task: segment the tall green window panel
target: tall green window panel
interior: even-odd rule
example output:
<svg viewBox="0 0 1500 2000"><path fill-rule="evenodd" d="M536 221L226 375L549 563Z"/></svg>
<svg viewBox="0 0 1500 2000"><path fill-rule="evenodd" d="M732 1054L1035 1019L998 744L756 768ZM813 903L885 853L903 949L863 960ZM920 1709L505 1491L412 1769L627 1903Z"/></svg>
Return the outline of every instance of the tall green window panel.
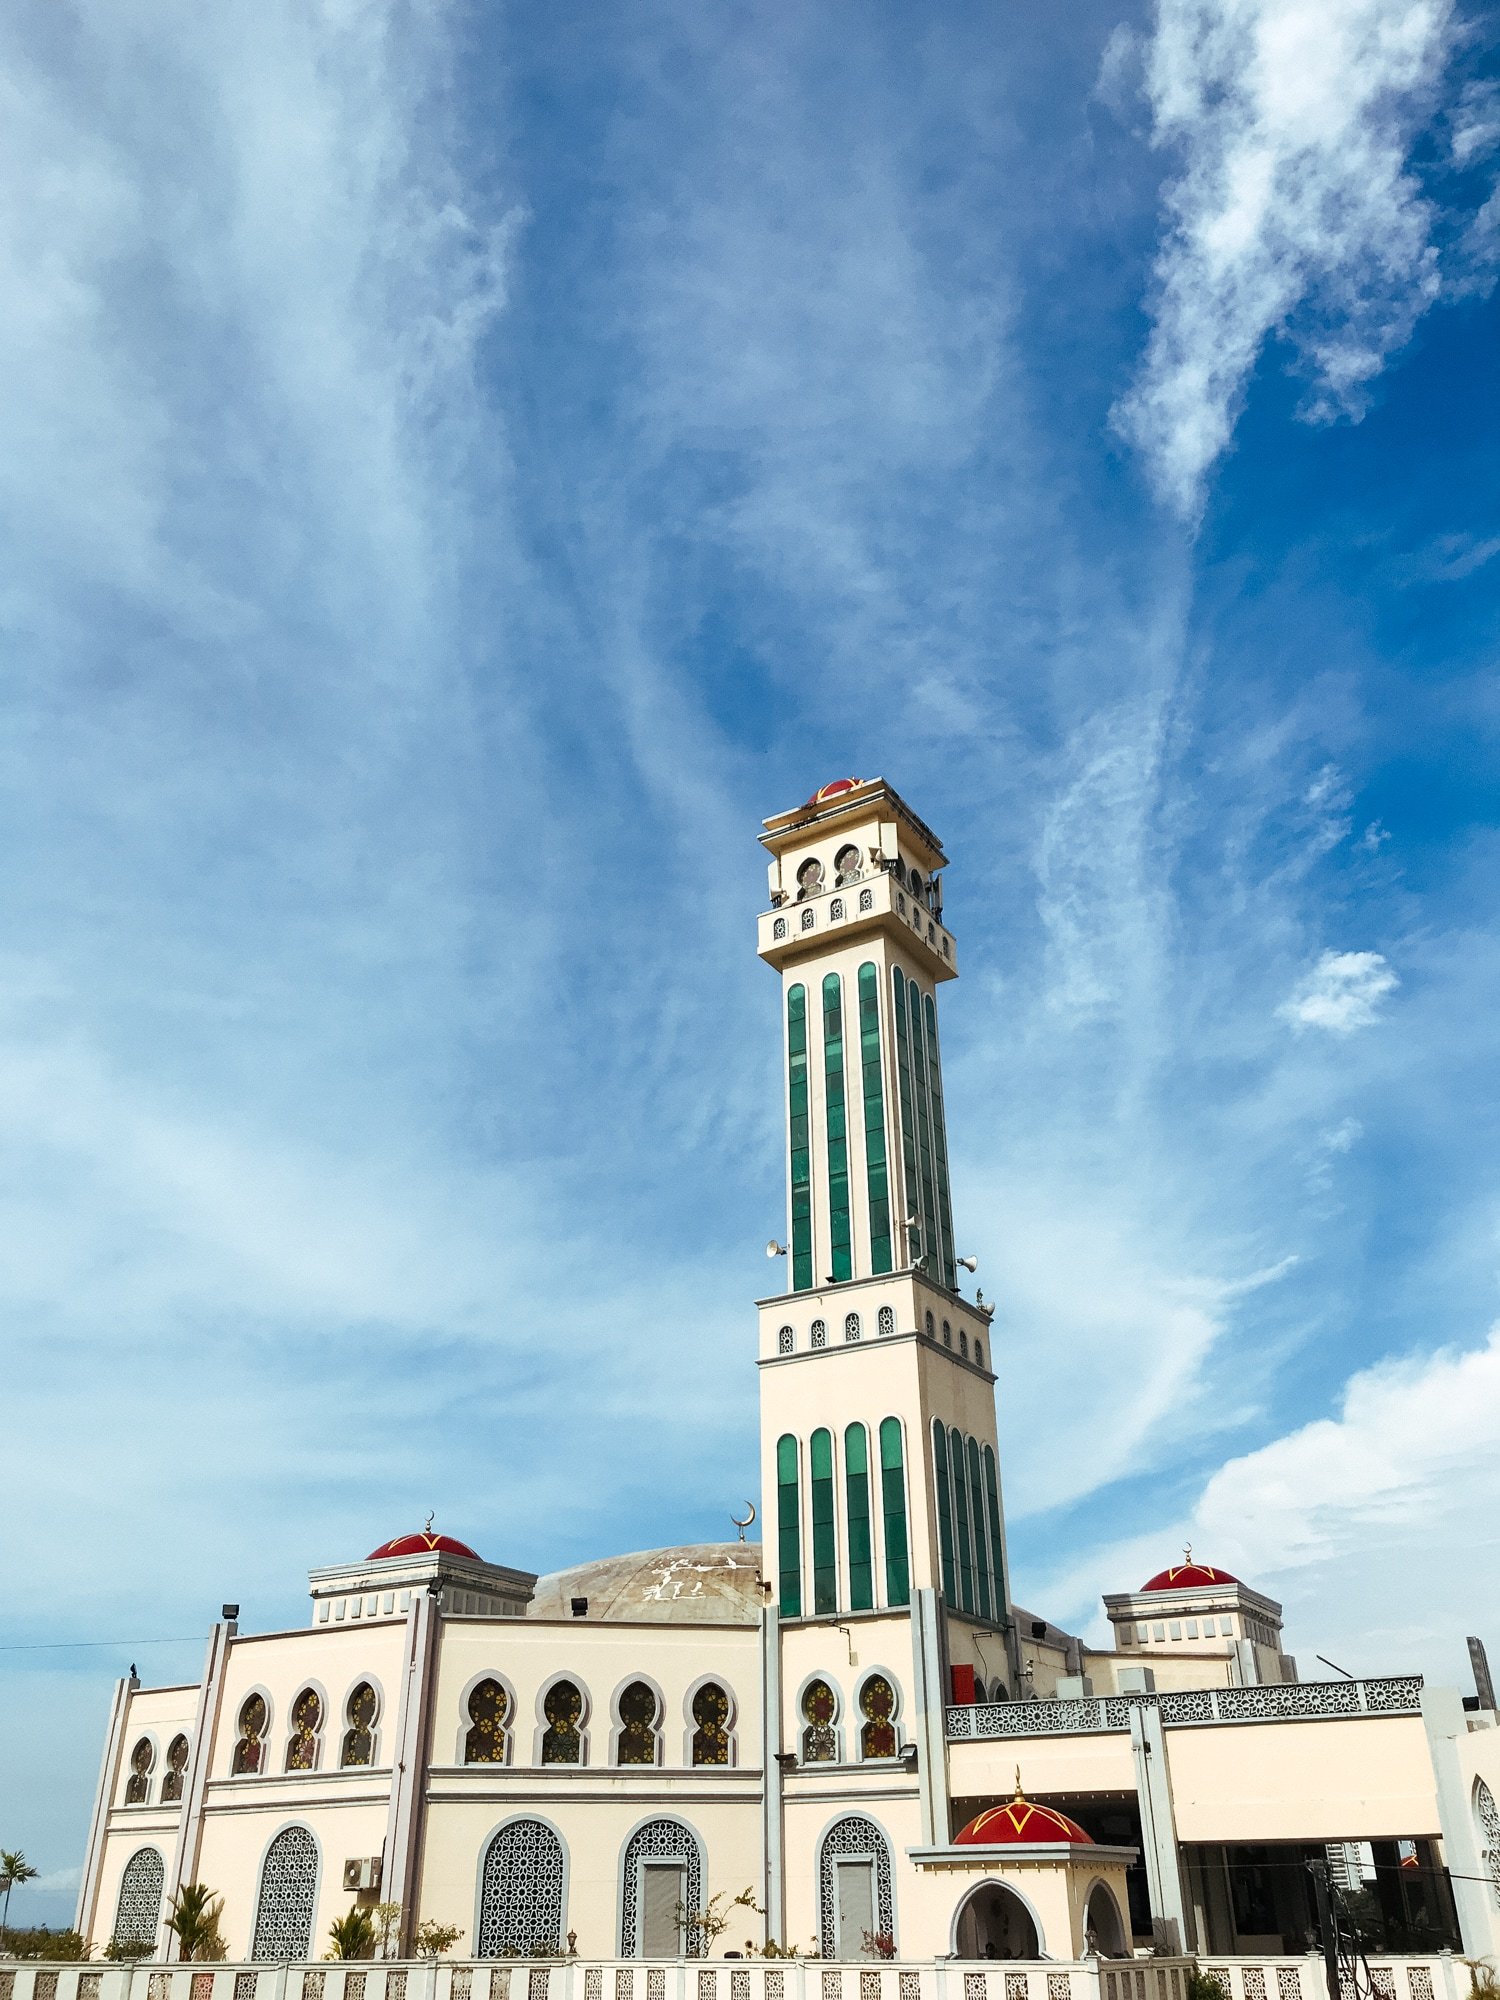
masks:
<svg viewBox="0 0 1500 2000"><path fill-rule="evenodd" d="M907 1214L919 1215L920 1199L917 1165L916 1124L905 980L900 968L893 968L894 1019L896 1035L898 1090L904 1176L901 1247L903 1265L921 1255L925 1245L920 1226L914 1231L905 1227L904 1219Z"/></svg>
<svg viewBox="0 0 1500 2000"><path fill-rule="evenodd" d="M782 1617L797 1618L802 1615L798 1442L794 1436L784 1435L777 1442L777 1459L779 1607Z"/></svg>
<svg viewBox="0 0 1500 2000"><path fill-rule="evenodd" d="M831 973L825 977L822 990L826 1136L830 1222L831 1275L835 1281L846 1281L852 1277L850 1200L842 996L842 984L839 975Z"/></svg>
<svg viewBox="0 0 1500 2000"><path fill-rule="evenodd" d="M806 991L800 983L787 990L787 1025L789 1080L788 1109L790 1149L791 1239L792 1282L794 1291L811 1289L813 1282L811 1148L810 1128Z"/></svg>
<svg viewBox="0 0 1500 2000"><path fill-rule="evenodd" d="M991 1614L990 1568L986 1546L981 1468L978 1443L970 1437L966 1449L971 1522L973 1534L975 1575L977 1606L981 1616L989 1618Z"/></svg>
<svg viewBox="0 0 1500 2000"><path fill-rule="evenodd" d="M863 1424L851 1424L846 1428L844 1440L847 1539L850 1583L850 1610L871 1610L874 1605L874 1580L871 1496L867 1431Z"/></svg>
<svg viewBox="0 0 1500 2000"><path fill-rule="evenodd" d="M972 1550L964 1446L960 1432L955 1426L950 1433L950 1451L954 1490L959 1598L960 1607L965 1611L974 1610Z"/></svg>
<svg viewBox="0 0 1500 2000"><path fill-rule="evenodd" d="M933 1278L941 1282L943 1277L943 1247L937 1222L930 1125L929 1092L921 993L914 981L907 981L907 993L911 1041L911 1062L913 1078L925 1267Z"/></svg>
<svg viewBox="0 0 1500 2000"><path fill-rule="evenodd" d="M832 1436L828 1428L814 1430L809 1443L809 1460L812 1539L813 1607L814 1616L837 1611L837 1560Z"/></svg>
<svg viewBox="0 0 1500 2000"><path fill-rule="evenodd" d="M878 1275L892 1272L891 1216L884 1101L883 1063L880 1034L879 981L876 965L867 963L859 968L858 988L865 1158L870 1225L871 1273Z"/></svg>
<svg viewBox="0 0 1500 2000"><path fill-rule="evenodd" d="M934 998L927 994L923 1002L932 1129L937 1218L940 1236L940 1260L944 1284L951 1290L956 1286L956 1272L945 1118Z"/></svg>
<svg viewBox="0 0 1500 2000"><path fill-rule="evenodd" d="M899 1419L889 1417L881 1422L879 1434L885 1563L886 1602L892 1608L908 1605L910 1596L910 1583L906 1494L903 1457L903 1437Z"/></svg>
<svg viewBox="0 0 1500 2000"><path fill-rule="evenodd" d="M986 1445L982 1451L995 1612L997 1620L1005 1620L1007 1602L996 1459L993 1449Z"/></svg>
<svg viewBox="0 0 1500 2000"><path fill-rule="evenodd" d="M956 1602L952 1494L949 1476L947 1433L940 1420L933 1419L933 1456L938 1518L940 1557L944 1598L951 1604Z"/></svg>

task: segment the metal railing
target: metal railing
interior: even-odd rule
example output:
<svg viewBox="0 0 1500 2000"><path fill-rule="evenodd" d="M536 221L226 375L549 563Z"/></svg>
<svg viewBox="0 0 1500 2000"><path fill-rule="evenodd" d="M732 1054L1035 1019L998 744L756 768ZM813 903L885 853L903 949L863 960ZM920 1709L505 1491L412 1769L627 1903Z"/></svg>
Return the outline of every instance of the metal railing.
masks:
<svg viewBox="0 0 1500 2000"><path fill-rule="evenodd" d="M1191 1690L1134 1693L1077 1699L958 1705L945 1709L945 1727L948 1740L1126 1731L1133 1707L1154 1706L1165 1726L1199 1726L1420 1713L1421 1675L1377 1679L1301 1682Z"/></svg>

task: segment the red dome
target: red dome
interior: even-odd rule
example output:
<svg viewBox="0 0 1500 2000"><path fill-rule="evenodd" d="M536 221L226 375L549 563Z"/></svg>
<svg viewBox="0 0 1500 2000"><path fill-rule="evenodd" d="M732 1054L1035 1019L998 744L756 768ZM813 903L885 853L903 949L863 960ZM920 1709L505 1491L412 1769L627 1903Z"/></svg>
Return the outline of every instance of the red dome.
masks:
<svg viewBox="0 0 1500 2000"><path fill-rule="evenodd" d="M425 1530L399 1536L378 1547L366 1558L370 1561L413 1556L436 1552L448 1553L476 1560L482 1560L472 1548L452 1537Z"/></svg>
<svg viewBox="0 0 1500 2000"><path fill-rule="evenodd" d="M955 1837L956 1845L1036 1844L1093 1844L1092 1837L1068 1816L1048 1806L1031 1802L1019 1794L1005 1806L987 1809L970 1821Z"/></svg>
<svg viewBox="0 0 1500 2000"><path fill-rule="evenodd" d="M1142 1586L1142 1592L1166 1591L1207 1586L1238 1584L1240 1580L1228 1573L1193 1560L1186 1560L1182 1565L1167 1569L1155 1575Z"/></svg>
<svg viewBox="0 0 1500 2000"><path fill-rule="evenodd" d="M836 780L822 786L806 803L807 809L819 805L855 788L864 781L857 778L850 777Z"/></svg>

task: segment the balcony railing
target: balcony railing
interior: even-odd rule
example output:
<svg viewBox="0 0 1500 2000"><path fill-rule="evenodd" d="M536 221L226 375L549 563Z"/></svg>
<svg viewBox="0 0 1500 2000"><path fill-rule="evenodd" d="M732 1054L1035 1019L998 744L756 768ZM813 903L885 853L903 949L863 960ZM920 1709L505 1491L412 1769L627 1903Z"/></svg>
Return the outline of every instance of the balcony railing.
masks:
<svg viewBox="0 0 1500 2000"><path fill-rule="evenodd" d="M1375 1679L1306 1682L1125 1694L1069 1700L1042 1700L948 1706L945 1732L949 1740L1065 1735L1128 1730L1132 1707L1155 1707L1164 1726L1175 1727L1327 1719L1420 1712L1421 1675Z"/></svg>

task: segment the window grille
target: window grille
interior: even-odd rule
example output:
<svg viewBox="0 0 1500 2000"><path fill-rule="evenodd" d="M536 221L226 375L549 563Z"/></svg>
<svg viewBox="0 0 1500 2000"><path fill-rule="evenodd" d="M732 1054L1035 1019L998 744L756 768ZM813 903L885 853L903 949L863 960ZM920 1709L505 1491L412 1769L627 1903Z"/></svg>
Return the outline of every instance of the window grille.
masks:
<svg viewBox="0 0 1500 2000"><path fill-rule="evenodd" d="M879 1309L877 1322L879 1335L883 1337L894 1335L896 1325L894 1309L887 1305Z"/></svg>
<svg viewBox="0 0 1500 2000"><path fill-rule="evenodd" d="M864 1859L874 1863L876 1930L887 1936L895 1935L890 1850L884 1834L874 1821L862 1815L851 1815L837 1821L824 1836L820 1852L819 1891L820 1913L820 1948L825 1957L833 1958L837 1949L835 1862L842 1858Z"/></svg>
<svg viewBox="0 0 1500 2000"><path fill-rule="evenodd" d="M648 1821L631 1836L623 1857L621 1893L621 1957L630 1958L638 1956L642 1939L642 1863L676 1861L683 1867L686 1889L683 1901L689 1914L703 1908L703 1856L696 1834L682 1822L664 1818ZM702 1940L699 1931L689 1926L684 1939L685 1956L702 1956Z"/></svg>
<svg viewBox="0 0 1500 2000"><path fill-rule="evenodd" d="M271 1842L262 1866L251 1956L252 1960L307 1960L311 1955L318 1867L318 1846L312 1834L302 1826L290 1826Z"/></svg>
<svg viewBox="0 0 1500 2000"><path fill-rule="evenodd" d="M789 1325L784 1325L778 1331L778 1353L783 1354L791 1354L794 1350L795 1340L793 1328Z"/></svg>
<svg viewBox="0 0 1500 2000"><path fill-rule="evenodd" d="M155 1944L159 1924L164 1883L164 1860L158 1849L146 1847L137 1850L126 1863L121 1877L113 1936L117 1942L135 1944Z"/></svg>
<svg viewBox="0 0 1500 2000"><path fill-rule="evenodd" d="M488 1843L482 1864L479 1927L476 1953L478 1957L529 1957L557 1952L561 1948L564 1911L564 1856L560 1838L552 1828L536 1819L519 1819L501 1828Z"/></svg>
<svg viewBox="0 0 1500 2000"><path fill-rule="evenodd" d="M810 1334L810 1345L814 1348L822 1348L826 1346L827 1335L826 1322L821 1319L815 1319L812 1323Z"/></svg>
<svg viewBox="0 0 1500 2000"><path fill-rule="evenodd" d="M846 1343L858 1342L861 1337L861 1325L858 1313L852 1311L846 1315L844 1330L844 1336Z"/></svg>

